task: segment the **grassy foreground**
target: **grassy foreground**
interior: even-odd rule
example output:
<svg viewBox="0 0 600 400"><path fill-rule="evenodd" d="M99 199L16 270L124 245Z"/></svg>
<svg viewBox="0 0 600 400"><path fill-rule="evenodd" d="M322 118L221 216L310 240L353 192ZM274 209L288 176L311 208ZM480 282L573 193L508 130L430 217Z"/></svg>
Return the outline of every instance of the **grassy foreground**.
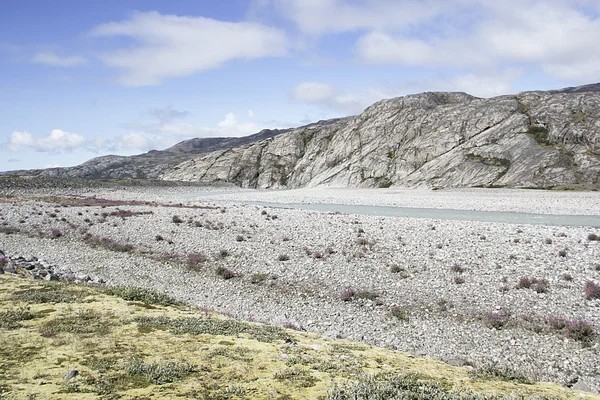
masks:
<svg viewBox="0 0 600 400"><path fill-rule="evenodd" d="M451 366L429 358L418 358L399 352L341 340L330 340L317 335L231 319L177 303L163 294L135 288L105 288L31 280L9 274L0 276L0 399L161 399L165 398L218 399L507 399L600 398L548 383L526 384L505 374L480 374L474 378L472 369ZM80 373L70 380L63 377L73 369Z"/></svg>

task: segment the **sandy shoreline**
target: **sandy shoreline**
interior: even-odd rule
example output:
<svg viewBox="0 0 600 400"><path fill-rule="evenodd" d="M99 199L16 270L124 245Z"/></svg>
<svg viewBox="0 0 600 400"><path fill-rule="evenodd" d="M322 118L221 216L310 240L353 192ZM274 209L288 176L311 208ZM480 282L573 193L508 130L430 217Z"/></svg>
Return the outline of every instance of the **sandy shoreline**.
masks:
<svg viewBox="0 0 600 400"><path fill-rule="evenodd" d="M385 204L457 206L531 212L598 214L598 193L519 191L468 190L427 192L381 191L310 189L303 191L263 192L239 191L187 201L182 198L199 188L138 188L125 190L92 190L85 194L106 198L179 203L183 206L214 205L214 209L140 205L64 206L59 198L50 203L28 201L2 204L2 223L19 228L23 233L0 236L3 248L10 254L32 254L76 272L99 276L114 284L134 284L163 290L191 303L242 317L276 324L293 323L306 329L447 360L478 363L495 362L525 371L540 379L565 382L577 375L580 383L596 391L600 389L600 348L597 338L587 346L547 327L548 317L588 321L597 331L600 326L600 300L585 300L583 289L586 282L599 280L600 242L588 239L593 230L583 227L561 227L355 215L279 209L223 202L226 198L288 201L340 201ZM85 234L132 245L130 252L117 252L91 245ZM523 276L547 280L546 292L516 287ZM372 300L355 298L345 302L341 297L346 287L378 296ZM207 257L194 269L187 266L188 255L196 253ZM393 306L406 311L409 320L403 322L389 316ZM118 209L142 213L124 218L108 215ZM219 267L231 270L236 276L227 280L215 272ZM505 317L504 326L497 328L490 325L490 316ZM61 230L62 237L49 238L53 229Z"/></svg>

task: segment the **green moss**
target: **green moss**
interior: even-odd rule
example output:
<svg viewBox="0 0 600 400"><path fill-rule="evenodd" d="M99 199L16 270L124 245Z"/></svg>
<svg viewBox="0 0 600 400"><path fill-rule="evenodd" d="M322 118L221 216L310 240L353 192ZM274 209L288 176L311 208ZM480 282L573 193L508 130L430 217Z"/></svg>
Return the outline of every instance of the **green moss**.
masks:
<svg viewBox="0 0 600 400"><path fill-rule="evenodd" d="M131 286L116 286L114 287L107 287L102 289L103 292L109 295L116 296L128 301L134 301L143 303L149 305L159 305L166 306L178 304L176 300L164 293L149 289Z"/></svg>
<svg viewBox="0 0 600 400"><path fill-rule="evenodd" d="M22 321L30 320L36 318L36 314L35 314L23 309L16 310L9 310L0 312L0 329L12 330L20 328Z"/></svg>
<svg viewBox="0 0 600 400"><path fill-rule="evenodd" d="M273 342L277 340L284 340L288 338L286 331L281 328L273 326L248 323L230 319L221 319L206 317L175 318L161 317L139 317L134 320L140 327L167 330L176 334L190 334L197 335L204 334L237 336L243 334L248 334L250 338L263 342Z"/></svg>

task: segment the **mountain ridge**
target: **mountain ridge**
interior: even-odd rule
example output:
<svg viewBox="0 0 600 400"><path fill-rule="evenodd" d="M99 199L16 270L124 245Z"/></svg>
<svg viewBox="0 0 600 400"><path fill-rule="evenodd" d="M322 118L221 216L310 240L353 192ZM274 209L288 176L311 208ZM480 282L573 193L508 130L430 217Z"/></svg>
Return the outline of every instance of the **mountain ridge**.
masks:
<svg viewBox="0 0 600 400"><path fill-rule="evenodd" d="M461 92L426 92L377 101L358 115L321 121L296 128L265 130L250 136L238 138L191 138L164 150L154 150L135 156L101 156L74 167L27 171L13 171L9 174L92 179L154 179L214 183L226 182L249 188L291 188L319 186L352 187L382 187L397 186L437 188L446 187L525 187L538 188L571 187L585 189L598 189L600 173L600 83L547 91L530 91L484 99Z"/></svg>

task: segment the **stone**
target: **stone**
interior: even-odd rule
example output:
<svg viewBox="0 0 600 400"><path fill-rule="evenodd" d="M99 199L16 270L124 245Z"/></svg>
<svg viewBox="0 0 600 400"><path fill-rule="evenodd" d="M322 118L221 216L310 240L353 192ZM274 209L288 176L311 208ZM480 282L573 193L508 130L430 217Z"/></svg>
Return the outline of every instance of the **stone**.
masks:
<svg viewBox="0 0 600 400"><path fill-rule="evenodd" d="M377 102L358 116L325 121L292 130L286 133L241 147L207 153L166 170L160 177L165 180L200 182L229 182L246 188L293 188L323 186L354 187L379 187L398 186L439 188L448 187L520 187L551 188L557 186L596 187L600 168L600 93L591 91L571 92L526 92L516 95L482 99L463 93L421 93Z"/></svg>

